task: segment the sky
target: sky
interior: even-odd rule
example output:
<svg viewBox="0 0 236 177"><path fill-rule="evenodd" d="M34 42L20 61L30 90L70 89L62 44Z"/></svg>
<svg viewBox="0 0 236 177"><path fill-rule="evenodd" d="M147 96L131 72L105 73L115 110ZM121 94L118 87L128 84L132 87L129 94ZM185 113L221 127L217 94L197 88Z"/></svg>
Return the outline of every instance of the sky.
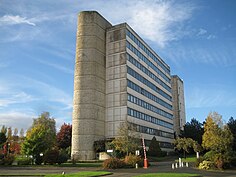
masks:
<svg viewBox="0 0 236 177"><path fill-rule="evenodd" d="M96 10L114 25L120 23L127 22L156 52L171 68L171 74L178 76L184 80L186 116L188 122L194 117L202 123L209 113L215 111L222 115L226 123L231 116L236 118L236 16L236 0L172 0L168 1L162 0L73 0L10 0L0 0L0 127L4 125L9 127L27 130L31 126L33 118L37 118L42 112L47 111L56 121L57 129L64 123L71 123L72 118L73 88L73 80L75 56L77 21L77 16L80 11Z"/></svg>

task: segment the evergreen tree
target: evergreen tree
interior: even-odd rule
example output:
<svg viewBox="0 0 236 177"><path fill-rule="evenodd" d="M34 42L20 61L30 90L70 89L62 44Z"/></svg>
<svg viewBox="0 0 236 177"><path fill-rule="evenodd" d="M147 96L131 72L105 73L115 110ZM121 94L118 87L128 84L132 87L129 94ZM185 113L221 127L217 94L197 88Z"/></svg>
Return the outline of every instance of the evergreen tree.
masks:
<svg viewBox="0 0 236 177"><path fill-rule="evenodd" d="M209 114L206 120L206 122L204 126L204 130L203 139L202 145L205 149L210 150L210 160L212 160L218 168L223 168L225 162L230 162L231 155L232 150L233 136L228 126L223 124L222 117L218 113L214 112L214 113Z"/></svg>
<svg viewBox="0 0 236 177"><path fill-rule="evenodd" d="M230 130L233 135L233 139L234 138L232 147L233 151L235 151L236 153L236 119L235 119L232 117L231 117L228 122L227 124Z"/></svg>
<svg viewBox="0 0 236 177"><path fill-rule="evenodd" d="M182 131L182 136L186 138L190 138L196 141L200 144L202 144L202 136L204 132L203 125L203 124L199 122L199 121L194 118L192 118L190 122L188 122L185 124L183 132Z"/></svg>
<svg viewBox="0 0 236 177"><path fill-rule="evenodd" d="M2 132L0 132L0 148L2 148L7 139L6 135Z"/></svg>
<svg viewBox="0 0 236 177"><path fill-rule="evenodd" d="M151 156L161 156L162 151L161 150L159 143L156 139L155 136L154 136L151 141L149 146L148 155Z"/></svg>

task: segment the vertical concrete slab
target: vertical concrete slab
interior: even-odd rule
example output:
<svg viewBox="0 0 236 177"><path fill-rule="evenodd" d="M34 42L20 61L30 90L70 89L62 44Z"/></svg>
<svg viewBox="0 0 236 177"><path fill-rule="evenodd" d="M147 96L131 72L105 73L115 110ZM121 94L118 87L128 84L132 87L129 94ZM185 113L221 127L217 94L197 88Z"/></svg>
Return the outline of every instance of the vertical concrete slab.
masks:
<svg viewBox="0 0 236 177"><path fill-rule="evenodd" d="M71 155L73 160L91 160L95 158L94 150L93 147L94 141L101 139L105 137L105 79L106 74L105 69L106 42L106 28L113 26L99 14L94 11L84 11L79 14L78 19L77 39L76 46L75 71L74 78L74 101L73 105L72 132L72 144Z"/></svg>

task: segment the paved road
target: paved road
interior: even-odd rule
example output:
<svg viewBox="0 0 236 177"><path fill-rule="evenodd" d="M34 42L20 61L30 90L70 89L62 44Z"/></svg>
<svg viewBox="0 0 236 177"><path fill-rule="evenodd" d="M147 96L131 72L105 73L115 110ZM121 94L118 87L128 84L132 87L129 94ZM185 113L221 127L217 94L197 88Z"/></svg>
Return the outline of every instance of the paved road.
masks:
<svg viewBox="0 0 236 177"><path fill-rule="evenodd" d="M172 162L160 162L158 163L152 163L152 166L151 166L147 169L140 168L136 169L125 169L113 170L109 170L109 171L114 173L115 174L109 176L112 177L130 177L145 173L159 173L157 172L163 173L167 172L172 173L170 172L177 173L190 173L199 174L200 176L207 177L236 177L236 170L217 171L211 171L199 170L195 168L191 167L186 167L174 169L172 169Z"/></svg>
<svg viewBox="0 0 236 177"><path fill-rule="evenodd" d="M206 171L200 170L190 167L186 167L174 169L171 168L171 162L161 162L157 163L155 162L147 169L140 168L136 169L126 169L106 170L113 173L113 175L109 175L109 177L130 177L138 175L145 173L153 173L164 172L183 173L190 173L199 174L204 177L236 177L236 170L216 171ZM11 166L13 167L0 167L0 174L4 174L10 176L13 174L29 174L60 174L64 171L66 173L75 173L79 171L93 171L104 170L100 168L88 167L48 167L44 166L40 167L17 167Z"/></svg>

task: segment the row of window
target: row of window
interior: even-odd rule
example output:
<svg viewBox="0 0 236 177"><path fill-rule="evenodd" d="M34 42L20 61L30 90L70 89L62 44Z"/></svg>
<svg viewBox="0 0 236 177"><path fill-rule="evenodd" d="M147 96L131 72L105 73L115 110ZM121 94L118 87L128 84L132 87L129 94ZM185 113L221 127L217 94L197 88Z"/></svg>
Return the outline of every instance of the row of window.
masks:
<svg viewBox="0 0 236 177"><path fill-rule="evenodd" d="M142 120L153 123L154 124L158 125L171 129L173 129L173 124L170 123L159 119L149 115L143 113L138 111L131 108L128 108L128 115Z"/></svg>
<svg viewBox="0 0 236 177"><path fill-rule="evenodd" d="M154 106L153 105L146 102L130 94L128 94L128 101L129 101L142 107L156 113L169 119L173 119L173 115L162 110Z"/></svg>
<svg viewBox="0 0 236 177"><path fill-rule="evenodd" d="M126 32L127 36L135 42L142 50L156 62L163 70L169 74L170 74L170 72L169 68L168 68L160 61L159 60L151 51L150 53L150 50L143 45L142 42L141 42L128 30L126 30Z"/></svg>
<svg viewBox="0 0 236 177"><path fill-rule="evenodd" d="M140 81L147 86L153 90L161 95L167 99L171 101L172 99L172 97L167 94L162 90L155 85L139 74L128 66L127 67L127 73L134 77L135 78Z"/></svg>
<svg viewBox="0 0 236 177"><path fill-rule="evenodd" d="M154 80L168 91L171 92L171 88L167 85L160 79L155 75L151 72L145 67L141 64L135 59L131 56L132 55L127 54L128 61L129 61L138 68Z"/></svg>
<svg viewBox="0 0 236 177"><path fill-rule="evenodd" d="M173 139L174 137L173 133L171 133L155 129L140 125L134 124L132 122L132 127L138 132L139 132L152 135L157 136L166 137L164 138L169 138Z"/></svg>
<svg viewBox="0 0 236 177"><path fill-rule="evenodd" d="M129 80L128 79L128 83L127 83L129 88L130 88L141 94L157 103L171 110L172 110L172 105L169 104L164 101L151 93L142 88L136 84Z"/></svg>
<svg viewBox="0 0 236 177"><path fill-rule="evenodd" d="M169 83L171 82L170 78L169 78L157 67L149 60L140 52L131 44L127 41L126 44L129 49L139 58L143 61L155 71L165 80Z"/></svg>

